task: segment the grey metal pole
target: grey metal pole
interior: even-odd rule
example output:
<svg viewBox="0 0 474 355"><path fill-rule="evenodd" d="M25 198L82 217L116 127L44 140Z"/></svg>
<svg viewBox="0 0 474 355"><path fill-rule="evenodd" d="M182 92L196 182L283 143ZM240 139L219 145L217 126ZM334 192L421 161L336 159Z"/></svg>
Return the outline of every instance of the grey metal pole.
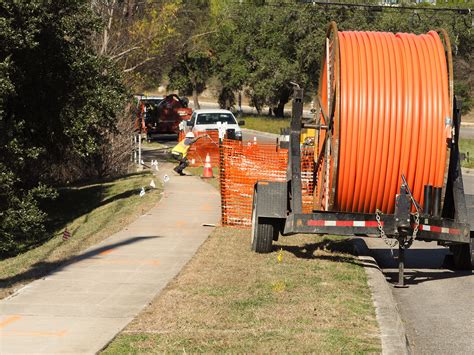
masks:
<svg viewBox="0 0 474 355"><path fill-rule="evenodd" d="M138 158L139 170L143 169L142 162L141 142L141 130L138 136Z"/></svg>

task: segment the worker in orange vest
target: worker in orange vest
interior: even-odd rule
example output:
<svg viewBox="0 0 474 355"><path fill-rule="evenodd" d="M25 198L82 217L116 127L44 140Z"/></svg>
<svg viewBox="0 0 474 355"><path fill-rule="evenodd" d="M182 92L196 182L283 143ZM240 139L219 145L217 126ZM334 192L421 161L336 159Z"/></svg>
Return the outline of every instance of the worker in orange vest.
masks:
<svg viewBox="0 0 474 355"><path fill-rule="evenodd" d="M189 165L189 161L186 157L190 147L193 144L203 137L210 137L207 135L202 135L197 137L196 138L192 132L188 132L183 140L182 140L172 149L171 153L174 159L176 159L180 164L173 169L177 173L182 176L184 175L183 170Z"/></svg>

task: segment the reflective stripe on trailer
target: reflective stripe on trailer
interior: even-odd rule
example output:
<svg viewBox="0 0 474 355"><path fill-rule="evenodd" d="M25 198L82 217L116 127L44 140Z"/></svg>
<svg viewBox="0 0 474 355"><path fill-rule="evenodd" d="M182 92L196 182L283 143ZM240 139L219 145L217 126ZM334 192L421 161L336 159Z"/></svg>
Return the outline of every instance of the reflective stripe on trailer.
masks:
<svg viewBox="0 0 474 355"><path fill-rule="evenodd" d="M430 225L420 225L418 229L424 231L429 232L446 234L459 235L461 234L461 230L459 229L443 227L436 226Z"/></svg>
<svg viewBox="0 0 474 355"><path fill-rule="evenodd" d="M377 221L343 221L323 220L308 220L307 225L309 226L313 226L336 227L360 227L365 228L372 227L377 228L378 226ZM381 222L380 222L383 227L384 223L382 220Z"/></svg>

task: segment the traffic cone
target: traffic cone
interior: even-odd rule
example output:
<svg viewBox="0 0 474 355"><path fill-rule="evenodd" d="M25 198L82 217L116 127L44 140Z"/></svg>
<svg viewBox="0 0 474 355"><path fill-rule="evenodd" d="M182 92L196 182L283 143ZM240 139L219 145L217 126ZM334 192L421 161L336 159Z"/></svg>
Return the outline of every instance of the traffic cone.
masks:
<svg viewBox="0 0 474 355"><path fill-rule="evenodd" d="M211 160L209 154L210 153L207 153L204 166L202 178L213 178L213 172L211 164Z"/></svg>

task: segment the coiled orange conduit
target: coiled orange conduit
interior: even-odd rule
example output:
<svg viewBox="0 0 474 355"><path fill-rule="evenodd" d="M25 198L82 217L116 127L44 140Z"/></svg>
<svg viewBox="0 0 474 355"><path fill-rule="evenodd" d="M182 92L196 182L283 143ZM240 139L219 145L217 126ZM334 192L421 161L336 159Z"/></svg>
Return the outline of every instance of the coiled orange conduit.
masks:
<svg viewBox="0 0 474 355"><path fill-rule="evenodd" d="M400 187L402 174L404 174L416 200L423 206L423 187L427 184L437 187L443 186L446 168L447 148L446 141L449 135L452 99L449 88L448 68L443 44L437 32L431 31L426 34L418 35L403 33L398 34L377 32L338 32L340 67L336 70L335 79L340 81L336 110L339 122L335 124L338 129L339 150L333 208L342 211L371 213L379 209L386 213L393 213L396 195ZM322 75L322 88L326 87L327 75ZM327 98L322 97L320 102L327 103ZM328 90L320 90L324 96Z"/></svg>

